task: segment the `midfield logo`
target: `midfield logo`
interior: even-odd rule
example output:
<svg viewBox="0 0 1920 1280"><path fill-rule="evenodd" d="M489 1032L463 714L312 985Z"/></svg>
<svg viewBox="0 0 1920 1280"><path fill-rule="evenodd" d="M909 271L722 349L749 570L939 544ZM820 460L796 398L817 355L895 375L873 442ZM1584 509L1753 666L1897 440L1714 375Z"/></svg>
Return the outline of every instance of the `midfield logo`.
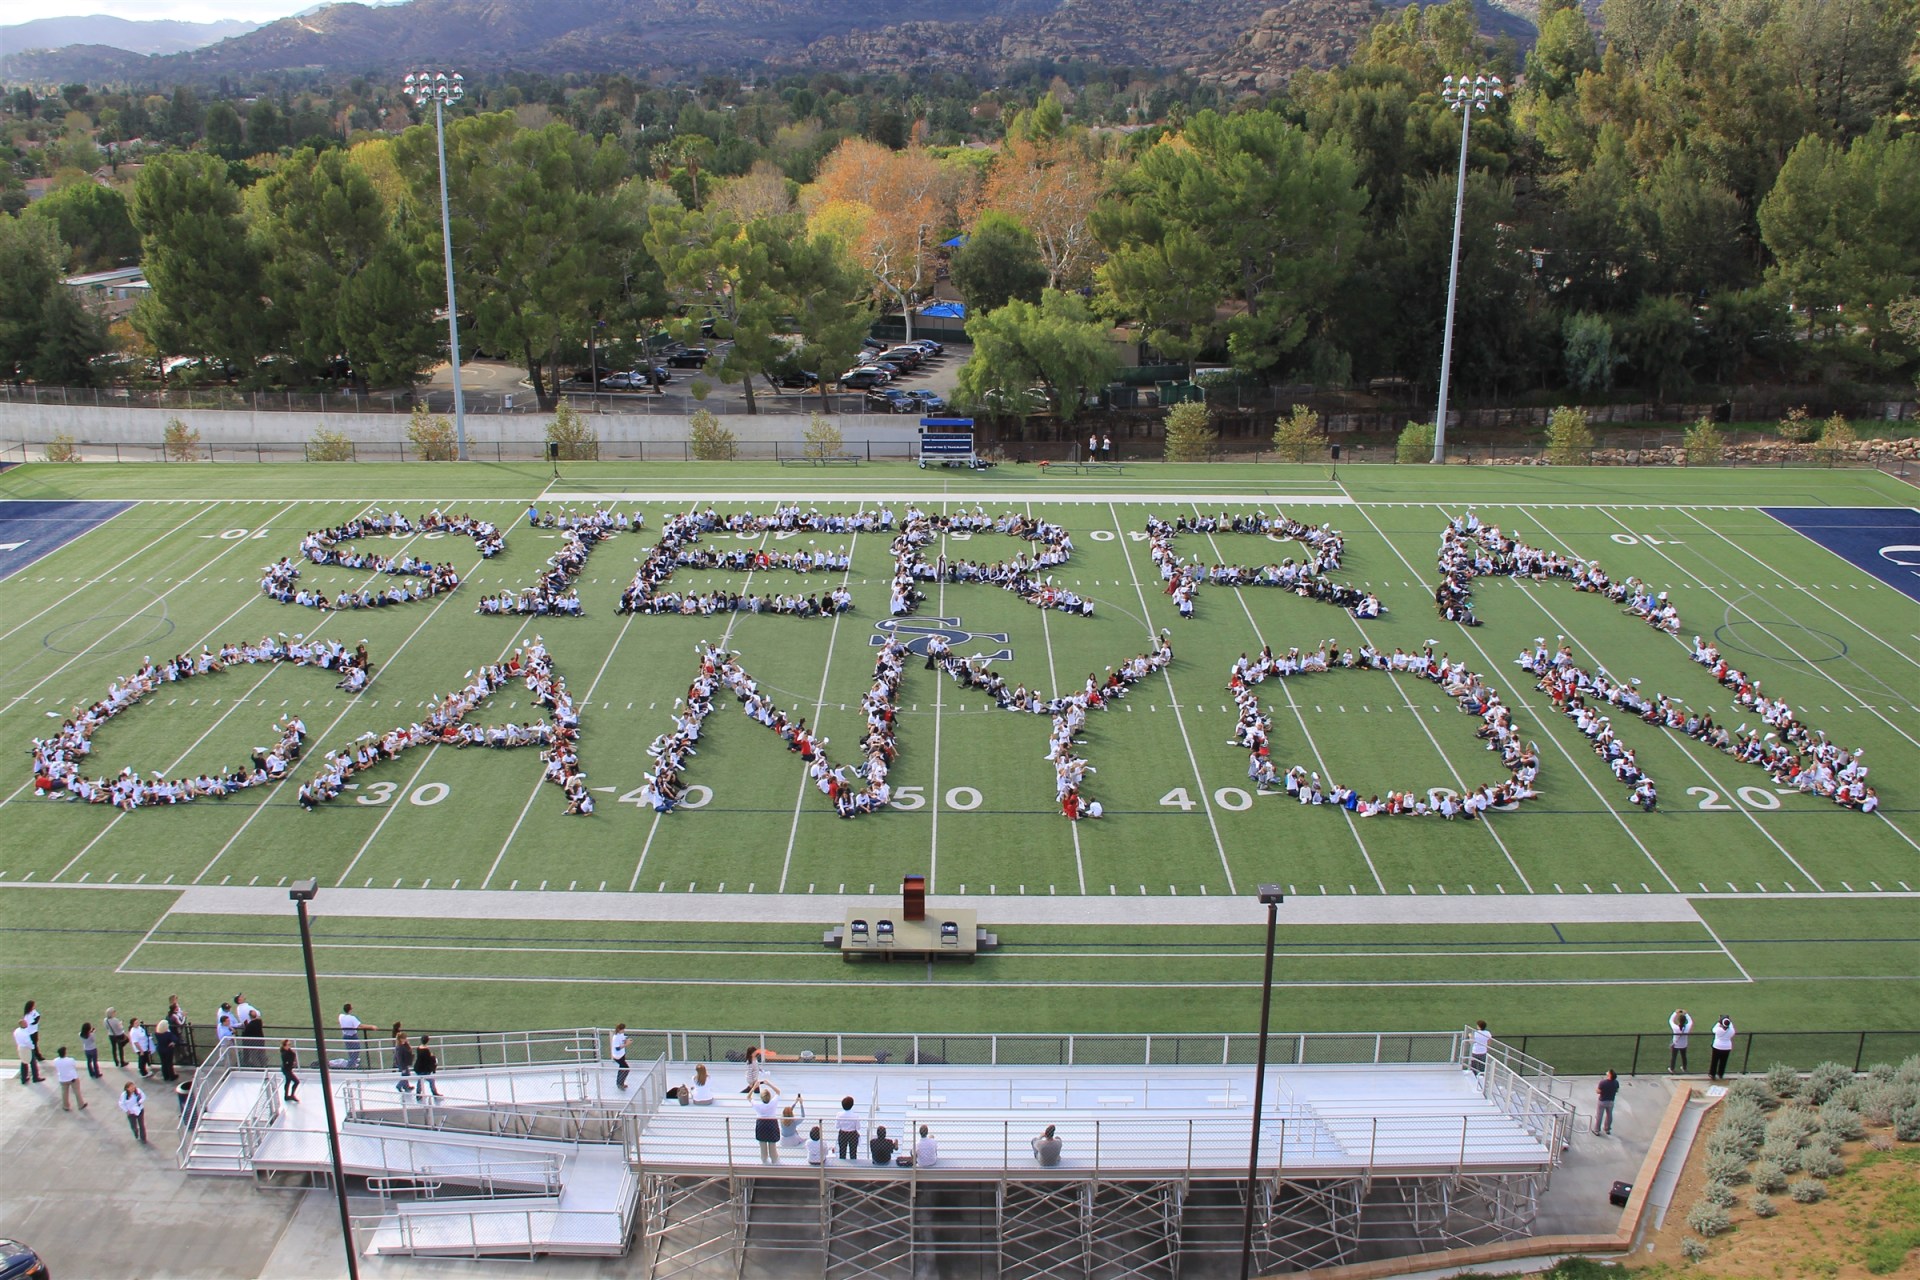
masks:
<svg viewBox="0 0 1920 1280"><path fill-rule="evenodd" d="M979 656L995 662L1012 660L1014 653L1008 646L1008 633L975 633L964 629L961 618L912 617L908 618L889 618L875 623L878 634L869 637L870 646L883 646L891 636L900 639L912 653L925 658L929 641L936 636L942 639L957 657ZM980 642L990 642L1001 647L996 652L976 654L962 647Z"/></svg>

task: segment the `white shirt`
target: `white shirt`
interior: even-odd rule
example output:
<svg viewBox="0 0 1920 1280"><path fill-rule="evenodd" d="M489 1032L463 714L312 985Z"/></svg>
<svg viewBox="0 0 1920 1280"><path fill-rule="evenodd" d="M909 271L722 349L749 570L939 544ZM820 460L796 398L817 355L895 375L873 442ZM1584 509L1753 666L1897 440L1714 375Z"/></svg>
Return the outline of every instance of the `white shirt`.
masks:
<svg viewBox="0 0 1920 1280"><path fill-rule="evenodd" d="M934 1138L929 1135L918 1139L915 1148L914 1160L916 1167L923 1168L932 1167L937 1164L938 1154L937 1144Z"/></svg>
<svg viewBox="0 0 1920 1280"><path fill-rule="evenodd" d="M1474 1056L1485 1056L1489 1048L1491 1037L1491 1032L1485 1028L1474 1031L1471 1043L1471 1051Z"/></svg>
<svg viewBox="0 0 1920 1280"><path fill-rule="evenodd" d="M344 1011L339 1017L339 1026L343 1034L349 1038L357 1038L362 1024L356 1016Z"/></svg>
<svg viewBox="0 0 1920 1280"><path fill-rule="evenodd" d="M627 1050L628 1036L623 1032L614 1032L611 1036L611 1055L615 1060L624 1058Z"/></svg>
<svg viewBox="0 0 1920 1280"><path fill-rule="evenodd" d="M1736 1034L1736 1027L1729 1021L1723 1022L1717 1022L1712 1026L1713 1048L1717 1050L1730 1050L1733 1046L1734 1039Z"/></svg>
<svg viewBox="0 0 1920 1280"><path fill-rule="evenodd" d="M78 1065L74 1059L69 1056L63 1056L53 1059L52 1065L57 1081L63 1084L78 1082L79 1077Z"/></svg>
<svg viewBox="0 0 1920 1280"><path fill-rule="evenodd" d="M144 1110L145 1098L143 1092L136 1090L130 1094L123 1091L119 1099L119 1107L127 1114L131 1116L141 1115Z"/></svg>
<svg viewBox="0 0 1920 1280"><path fill-rule="evenodd" d="M34 1049L31 1032L24 1026L16 1026L13 1034L14 1040L23 1060L30 1059Z"/></svg>

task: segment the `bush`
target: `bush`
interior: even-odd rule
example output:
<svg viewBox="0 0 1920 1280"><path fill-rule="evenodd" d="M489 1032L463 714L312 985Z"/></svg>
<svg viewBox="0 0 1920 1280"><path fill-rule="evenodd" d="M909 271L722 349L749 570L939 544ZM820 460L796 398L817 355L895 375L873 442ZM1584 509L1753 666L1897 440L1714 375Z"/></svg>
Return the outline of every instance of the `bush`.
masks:
<svg viewBox="0 0 1920 1280"><path fill-rule="evenodd" d="M1737 1194L1730 1182L1710 1179L1702 1191L1702 1200L1711 1205L1722 1208L1730 1208L1737 1200Z"/></svg>
<svg viewBox="0 0 1920 1280"><path fill-rule="evenodd" d="M1749 1077L1745 1077L1734 1082L1728 1089L1726 1104L1729 1108L1738 1103L1752 1103L1756 1109L1770 1109L1778 1104L1778 1093L1768 1083Z"/></svg>
<svg viewBox="0 0 1920 1280"><path fill-rule="evenodd" d="M559 445L558 458L567 461L597 460L599 453L599 439L595 430L571 405L567 399L563 398L558 402L554 419L547 424L546 441Z"/></svg>
<svg viewBox="0 0 1920 1280"><path fill-rule="evenodd" d="M1776 1097L1788 1095L1797 1089L1800 1077L1797 1069L1787 1064L1776 1062L1767 1068L1765 1075L1766 1084Z"/></svg>
<svg viewBox="0 0 1920 1280"><path fill-rule="evenodd" d="M1836 1152L1819 1146L1803 1155L1803 1171L1812 1177L1822 1179L1832 1178L1844 1172L1845 1162Z"/></svg>
<svg viewBox="0 0 1920 1280"><path fill-rule="evenodd" d="M1735 1151L1708 1151L1705 1167L1706 1176L1710 1182L1736 1183L1746 1180L1748 1159Z"/></svg>
<svg viewBox="0 0 1920 1280"><path fill-rule="evenodd" d="M1788 1194L1796 1203L1809 1204L1823 1200L1826 1194L1826 1184L1816 1179L1808 1178L1795 1181L1788 1187Z"/></svg>
<svg viewBox="0 0 1920 1280"><path fill-rule="evenodd" d="M1773 1216L1777 1211L1777 1207L1774 1201L1768 1195L1756 1193L1750 1197L1747 1203L1747 1207L1756 1217L1765 1218Z"/></svg>
<svg viewBox="0 0 1920 1280"><path fill-rule="evenodd" d="M176 417L168 417L163 432L164 453L168 461L182 463L200 461L202 440L200 434Z"/></svg>
<svg viewBox="0 0 1920 1280"><path fill-rule="evenodd" d="M1753 1165L1750 1174L1753 1185L1759 1192L1778 1192L1785 1189L1788 1171L1776 1162L1768 1159L1762 1159Z"/></svg>
<svg viewBox="0 0 1920 1280"><path fill-rule="evenodd" d="M74 438L70 433L63 431L54 435L45 446L45 457L48 462L59 463L69 463L81 461L80 453Z"/></svg>
<svg viewBox="0 0 1920 1280"><path fill-rule="evenodd" d="M340 462L353 461L355 457L354 444L344 433L331 430L321 424L308 439L305 452L307 460L315 462Z"/></svg>
<svg viewBox="0 0 1920 1280"><path fill-rule="evenodd" d="M1857 433L1845 416L1836 412L1826 422L1822 428L1819 441L1822 451L1838 454L1853 446L1857 441Z"/></svg>
<svg viewBox="0 0 1920 1280"><path fill-rule="evenodd" d="M1588 465L1591 460L1591 452L1594 442L1585 411L1579 407L1561 406L1553 410L1548 423L1548 460L1555 465Z"/></svg>
<svg viewBox="0 0 1920 1280"><path fill-rule="evenodd" d="M1685 432L1684 449L1687 464L1691 466L1711 466L1721 463L1724 451L1724 439L1710 416L1703 416Z"/></svg>
<svg viewBox="0 0 1920 1280"><path fill-rule="evenodd" d="M1319 415L1307 406L1296 404L1288 417L1279 420L1273 436L1273 446L1276 453L1283 461L1304 462L1317 455L1325 444Z"/></svg>
<svg viewBox="0 0 1920 1280"><path fill-rule="evenodd" d="M1860 1117L1855 1110L1837 1101L1831 1101L1820 1108L1820 1117L1824 1132L1839 1140L1854 1140L1862 1136L1865 1130Z"/></svg>
<svg viewBox="0 0 1920 1280"><path fill-rule="evenodd" d="M1781 1109L1767 1125L1767 1141L1790 1141L1801 1147L1811 1135L1819 1131L1820 1123L1816 1113L1805 1106L1794 1105Z"/></svg>
<svg viewBox="0 0 1920 1280"><path fill-rule="evenodd" d="M1702 1236L1711 1237L1730 1229L1731 1219L1725 1208L1703 1199L1691 1208L1686 1217L1687 1225Z"/></svg>
<svg viewBox="0 0 1920 1280"><path fill-rule="evenodd" d="M735 434L722 426L717 415L703 408L694 412L689 421L689 446L693 458L701 461L729 460L734 457L736 444Z"/></svg>
<svg viewBox="0 0 1920 1280"><path fill-rule="evenodd" d="M1894 1082L1877 1083L1866 1091L1860 1102L1860 1111L1863 1122L1868 1126L1880 1128L1892 1125L1895 1115L1900 1109L1900 1087Z"/></svg>
<svg viewBox="0 0 1920 1280"><path fill-rule="evenodd" d="M1772 1163L1785 1173L1799 1172L1801 1156L1797 1144L1783 1141L1768 1140L1759 1153L1761 1161Z"/></svg>
<svg viewBox="0 0 1920 1280"><path fill-rule="evenodd" d="M455 460L458 455L456 435L452 424L444 417L434 417L424 403L416 403L412 410L407 429L408 440L420 461L442 461Z"/></svg>
<svg viewBox="0 0 1920 1280"><path fill-rule="evenodd" d="M845 448L843 436L838 426L827 416L816 411L810 414L804 436L805 456L810 459L820 459L841 454Z"/></svg>
<svg viewBox="0 0 1920 1280"><path fill-rule="evenodd" d="M1203 402L1184 402L1174 406L1168 411L1165 421L1165 459L1172 462L1203 461L1212 456L1217 440L1217 434L1211 425L1210 410Z"/></svg>
<svg viewBox="0 0 1920 1280"><path fill-rule="evenodd" d="M1402 429L1396 444L1396 463L1424 463L1432 460L1435 446L1435 425L1430 422L1419 422L1409 421Z"/></svg>
<svg viewBox="0 0 1920 1280"><path fill-rule="evenodd" d="M1699 1262L1707 1256L1709 1248L1705 1241L1697 1237L1689 1236L1681 1240L1680 1251L1689 1262Z"/></svg>
<svg viewBox="0 0 1920 1280"><path fill-rule="evenodd" d="M1579 1256L1565 1258L1541 1274L1540 1280L1610 1280L1630 1275L1629 1269L1622 1265Z"/></svg>
<svg viewBox="0 0 1920 1280"><path fill-rule="evenodd" d="M1799 1100L1816 1106L1827 1101L1842 1087L1853 1082L1855 1078L1854 1072L1843 1064L1830 1061L1817 1065L1801 1084L1798 1093Z"/></svg>
<svg viewBox="0 0 1920 1280"><path fill-rule="evenodd" d="M1789 409L1778 422L1778 433L1782 440L1793 443L1803 443L1811 438L1813 427L1806 408L1802 406L1796 406Z"/></svg>
<svg viewBox="0 0 1920 1280"><path fill-rule="evenodd" d="M1868 1147L1877 1152L1885 1152L1893 1150L1896 1144L1893 1136L1885 1133L1875 1133L1868 1138Z"/></svg>
<svg viewBox="0 0 1920 1280"><path fill-rule="evenodd" d="M1908 1106L1897 1112L1893 1117L1895 1136L1903 1142L1920 1142L1920 1106Z"/></svg>

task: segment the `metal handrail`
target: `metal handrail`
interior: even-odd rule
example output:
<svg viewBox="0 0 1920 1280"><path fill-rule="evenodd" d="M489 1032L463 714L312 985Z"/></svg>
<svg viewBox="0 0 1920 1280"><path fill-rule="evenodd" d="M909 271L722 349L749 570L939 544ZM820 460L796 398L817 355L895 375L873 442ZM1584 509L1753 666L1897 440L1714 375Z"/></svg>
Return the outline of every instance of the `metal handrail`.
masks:
<svg viewBox="0 0 1920 1280"><path fill-rule="evenodd" d="M235 1066L237 1054L233 1037L217 1043L215 1049L195 1071L188 1096L188 1105L181 1118L181 1125L176 1146L176 1160L184 1165L189 1156L193 1139L206 1106Z"/></svg>

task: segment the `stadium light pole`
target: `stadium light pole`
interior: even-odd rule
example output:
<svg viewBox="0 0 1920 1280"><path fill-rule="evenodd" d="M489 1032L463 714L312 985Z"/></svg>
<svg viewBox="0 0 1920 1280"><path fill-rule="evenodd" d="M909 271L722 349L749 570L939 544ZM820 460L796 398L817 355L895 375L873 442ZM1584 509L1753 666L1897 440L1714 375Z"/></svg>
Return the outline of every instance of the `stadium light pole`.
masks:
<svg viewBox="0 0 1920 1280"><path fill-rule="evenodd" d="M421 71L408 74L403 81L403 93L418 107L431 102L434 108L437 140L441 215L450 343L450 363L453 386L457 457L463 461L469 458L465 427L450 221L444 128L444 106L460 101L464 94L463 75Z"/></svg>
<svg viewBox="0 0 1920 1280"><path fill-rule="evenodd" d="M306 879L289 885L289 896L297 908L314 1041L316 1046L333 1179L349 1280L358 1280L357 1255L353 1238L349 1205L339 1141L339 1132L331 1083L307 904L318 895L317 879Z"/></svg>
<svg viewBox="0 0 1920 1280"><path fill-rule="evenodd" d="M1252 1244L1259 1171L1259 1148L1264 1105L1264 1084L1267 1067L1267 1055L1278 907L1286 898L1277 884L1261 884L1257 890L1257 900L1267 908L1267 924L1259 1035L1253 1097L1253 1107L1240 1270L1240 1280L1250 1280Z"/></svg>
<svg viewBox="0 0 1920 1280"><path fill-rule="evenodd" d="M1462 128L1456 186L1456 203L1451 248L1438 398L1435 421L1435 443L1432 463L1444 464L1446 420L1464 205L1464 188L1466 177L1471 120L1476 112L1484 113L1493 102L1504 98L1504 85L1498 76L1478 75L1471 77L1463 75L1444 77L1441 95L1452 110L1461 114Z"/></svg>

